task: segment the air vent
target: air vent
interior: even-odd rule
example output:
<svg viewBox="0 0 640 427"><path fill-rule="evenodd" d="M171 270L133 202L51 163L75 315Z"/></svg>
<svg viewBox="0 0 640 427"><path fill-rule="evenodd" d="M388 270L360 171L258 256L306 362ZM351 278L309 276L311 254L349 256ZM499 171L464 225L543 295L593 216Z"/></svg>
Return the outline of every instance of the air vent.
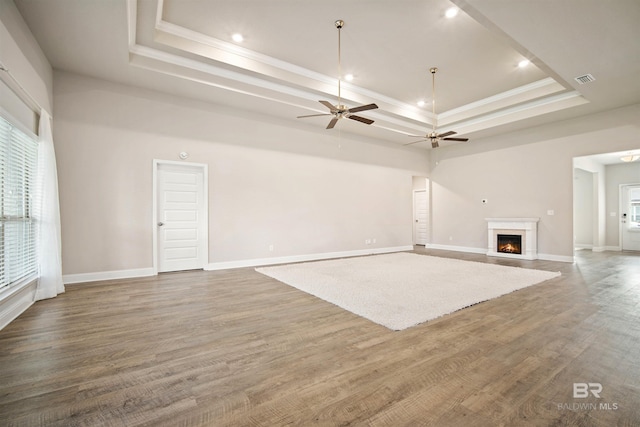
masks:
<svg viewBox="0 0 640 427"><path fill-rule="evenodd" d="M584 84L595 81L595 78L590 74L586 74L584 75L573 78L580 84Z"/></svg>

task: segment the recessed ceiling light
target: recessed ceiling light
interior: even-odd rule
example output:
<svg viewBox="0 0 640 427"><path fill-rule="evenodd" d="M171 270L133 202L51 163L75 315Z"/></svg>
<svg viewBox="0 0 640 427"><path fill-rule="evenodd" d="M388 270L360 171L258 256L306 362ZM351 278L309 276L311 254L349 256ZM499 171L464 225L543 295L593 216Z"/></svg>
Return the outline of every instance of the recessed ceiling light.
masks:
<svg viewBox="0 0 640 427"><path fill-rule="evenodd" d="M232 39L236 42L241 42L245 39L244 38L241 33L236 33L232 35Z"/></svg>
<svg viewBox="0 0 640 427"><path fill-rule="evenodd" d="M459 9L455 7L450 7L452 8L447 9L445 13L445 16L450 19L454 17L458 14Z"/></svg>
<svg viewBox="0 0 640 427"><path fill-rule="evenodd" d="M346 74L345 76L345 80L350 81L352 81L354 79L354 75L352 74Z"/></svg>
<svg viewBox="0 0 640 427"><path fill-rule="evenodd" d="M426 104L427 103L423 100L419 100L417 103L418 106L420 107L424 107Z"/></svg>
<svg viewBox="0 0 640 427"><path fill-rule="evenodd" d="M526 59L523 60L521 60L518 64L519 69L520 68L524 68L528 66L530 64L530 60Z"/></svg>

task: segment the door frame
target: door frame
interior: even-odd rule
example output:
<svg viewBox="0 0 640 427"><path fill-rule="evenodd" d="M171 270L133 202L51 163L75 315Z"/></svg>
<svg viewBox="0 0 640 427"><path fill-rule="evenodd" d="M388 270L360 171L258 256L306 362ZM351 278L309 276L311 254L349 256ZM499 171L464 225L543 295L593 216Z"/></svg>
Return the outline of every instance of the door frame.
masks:
<svg viewBox="0 0 640 427"><path fill-rule="evenodd" d="M203 195L204 221L202 234L198 237L204 239L204 255L203 253L204 263L203 268L206 268L209 259L208 252L209 245L208 236L209 208L208 203L208 164L177 161L173 161L154 159L153 162L152 209L152 224L151 222L152 232L153 274L158 275L158 220L158 171L161 165L171 165L188 167L201 170L203 175Z"/></svg>
<svg viewBox="0 0 640 427"><path fill-rule="evenodd" d="M618 201L619 203L618 218L617 218L619 230L619 250L624 252L623 235L624 231L623 229L624 227L622 221L622 217L623 211L627 208L624 205L624 192L629 190L624 189L627 187L639 187L640 183L628 183L624 184L620 184L619 187Z"/></svg>

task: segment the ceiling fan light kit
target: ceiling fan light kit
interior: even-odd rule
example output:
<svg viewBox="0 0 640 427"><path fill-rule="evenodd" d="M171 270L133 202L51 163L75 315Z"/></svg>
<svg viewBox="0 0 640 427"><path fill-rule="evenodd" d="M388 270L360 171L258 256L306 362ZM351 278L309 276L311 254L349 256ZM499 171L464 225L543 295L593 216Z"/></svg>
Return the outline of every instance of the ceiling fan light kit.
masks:
<svg viewBox="0 0 640 427"><path fill-rule="evenodd" d="M359 106L351 108L347 108L342 102L341 95L341 81L342 77L341 72L341 30L344 25L344 20L336 20L335 25L338 30L338 101L336 105L331 104L329 101L322 100L318 101L329 110L329 113L298 116L297 118L302 118L324 116L333 116L325 129L332 129L341 118L346 118L369 125L375 122L373 120L353 114L358 112L370 110L379 108L375 103Z"/></svg>
<svg viewBox="0 0 640 427"><path fill-rule="evenodd" d="M624 162L632 162L636 161L640 159L640 155L626 155L619 158Z"/></svg>
<svg viewBox="0 0 640 427"><path fill-rule="evenodd" d="M423 138L423 139L405 144L403 145L410 145L425 141L430 141L433 148L438 148L440 140L449 141L455 141L464 142L468 141L468 138L452 138L451 135L455 135L456 131L449 131L441 134L437 134L436 127L437 118L435 110L435 75L438 71L438 67L431 67L429 70L432 75L432 107L433 123L432 132L430 132L425 135L407 135L414 138Z"/></svg>

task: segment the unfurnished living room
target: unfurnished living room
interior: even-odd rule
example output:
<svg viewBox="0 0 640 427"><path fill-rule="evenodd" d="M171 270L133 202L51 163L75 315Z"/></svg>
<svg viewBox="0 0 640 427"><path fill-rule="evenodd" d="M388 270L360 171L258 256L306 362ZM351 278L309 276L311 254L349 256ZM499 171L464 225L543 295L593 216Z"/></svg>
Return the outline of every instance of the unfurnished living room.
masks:
<svg viewBox="0 0 640 427"><path fill-rule="evenodd" d="M0 426L640 426L640 1L631 0L0 0Z"/></svg>

